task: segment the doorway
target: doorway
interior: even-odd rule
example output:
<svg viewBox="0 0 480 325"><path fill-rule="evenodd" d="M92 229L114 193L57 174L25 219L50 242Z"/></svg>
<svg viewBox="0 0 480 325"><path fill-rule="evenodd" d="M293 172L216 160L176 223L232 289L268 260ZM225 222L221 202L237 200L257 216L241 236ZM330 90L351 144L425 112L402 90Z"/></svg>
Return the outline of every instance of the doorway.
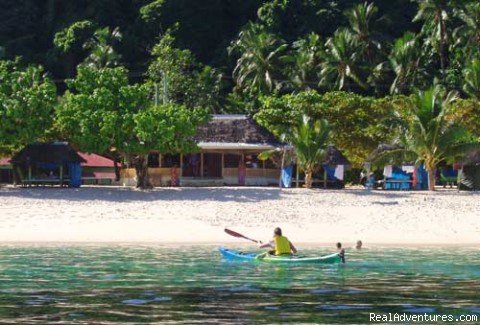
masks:
<svg viewBox="0 0 480 325"><path fill-rule="evenodd" d="M203 164L204 171L203 175L204 177L215 178L221 178L222 176L222 154L216 153L204 153L203 156L204 163Z"/></svg>

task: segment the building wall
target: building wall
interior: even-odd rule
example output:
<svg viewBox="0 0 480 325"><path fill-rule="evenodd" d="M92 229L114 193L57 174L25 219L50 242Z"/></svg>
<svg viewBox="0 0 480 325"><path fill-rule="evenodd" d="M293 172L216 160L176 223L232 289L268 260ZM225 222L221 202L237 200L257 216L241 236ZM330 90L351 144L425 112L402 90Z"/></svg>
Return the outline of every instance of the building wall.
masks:
<svg viewBox="0 0 480 325"><path fill-rule="evenodd" d="M100 167L82 166L82 184L85 185L117 185L115 182L115 177L112 178L114 179L106 178L98 178L92 179L92 173L97 172L107 173L111 173L115 174L115 168L113 167Z"/></svg>
<svg viewBox="0 0 480 325"><path fill-rule="evenodd" d="M231 185L238 185L238 168L222 168L222 179L194 178L183 178L181 175L181 169L177 167L177 171L181 186L210 186ZM246 168L246 175L245 184L249 186L258 186L277 185L280 174L280 169ZM148 170L151 184L155 187L167 186L171 186L171 168L149 168ZM127 168L121 170L121 179L120 184L124 186L136 186L136 173L134 168Z"/></svg>
<svg viewBox="0 0 480 325"><path fill-rule="evenodd" d="M0 183L7 184L12 184L13 182L13 170L10 168L0 168Z"/></svg>

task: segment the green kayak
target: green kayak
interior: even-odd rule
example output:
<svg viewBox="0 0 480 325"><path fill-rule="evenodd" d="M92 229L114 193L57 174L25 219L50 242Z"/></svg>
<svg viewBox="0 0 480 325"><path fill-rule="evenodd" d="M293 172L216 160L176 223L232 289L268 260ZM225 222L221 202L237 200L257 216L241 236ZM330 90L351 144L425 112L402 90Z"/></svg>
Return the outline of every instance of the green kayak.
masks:
<svg viewBox="0 0 480 325"><path fill-rule="evenodd" d="M268 263L291 264L329 264L340 263L341 259L340 254L336 253L328 255L316 257L293 256L275 256L271 255L250 253L246 253L236 250L220 247L219 250L223 257L228 260L237 261L264 262Z"/></svg>

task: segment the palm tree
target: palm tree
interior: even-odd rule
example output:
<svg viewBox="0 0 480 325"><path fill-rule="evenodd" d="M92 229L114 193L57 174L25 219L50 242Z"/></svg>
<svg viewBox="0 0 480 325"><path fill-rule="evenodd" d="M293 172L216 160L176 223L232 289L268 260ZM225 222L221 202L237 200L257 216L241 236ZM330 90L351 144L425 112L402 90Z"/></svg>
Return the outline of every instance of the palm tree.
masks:
<svg viewBox="0 0 480 325"><path fill-rule="evenodd" d="M295 90L307 90L315 87L318 83L318 73L319 67L323 54L323 49L324 45L321 41L319 35L314 33L310 33L305 37L298 40L293 43L293 49L291 53L286 55L281 60L286 63L286 74Z"/></svg>
<svg viewBox="0 0 480 325"><path fill-rule="evenodd" d="M234 52L240 54L233 72L233 76L238 87L248 92L269 94L273 91L277 83L274 78L279 69L280 58L287 48L287 45L273 34L265 31L264 27L250 22L240 33L238 38L229 48L230 53Z"/></svg>
<svg viewBox="0 0 480 325"><path fill-rule="evenodd" d="M98 69L106 67L114 67L118 65L121 57L114 49L114 44L122 40L122 35L118 27L112 30L108 27L95 30L94 35L83 44L83 48L89 52L89 53L83 63L88 66L93 67Z"/></svg>
<svg viewBox="0 0 480 325"><path fill-rule="evenodd" d="M436 168L438 164L443 161L452 160L459 157L472 150L480 148L480 144L471 142L469 135L466 129L447 118L452 103L456 98L455 94L451 92L444 98L442 98L440 89L437 87L413 95L408 116L403 118L404 123L397 141L401 146L378 155L375 160L382 160L386 158L390 158L396 160L415 160L417 164L423 163L428 173L428 186L429 190L435 190L435 182Z"/></svg>
<svg viewBox="0 0 480 325"><path fill-rule="evenodd" d="M395 41L389 57L389 61L392 69L395 74L395 78L390 88L390 92L393 94L403 94L409 92L415 84L415 80L420 68L420 61L419 44L415 35L411 32L407 32L400 38Z"/></svg>
<svg viewBox="0 0 480 325"><path fill-rule="evenodd" d="M456 41L457 45L468 51L468 53L463 53L468 57L470 57L472 53L480 53L480 2L476 1L467 4L462 8L455 11L457 17L461 20L463 24L459 27L455 29L454 34L454 38Z"/></svg>
<svg viewBox="0 0 480 325"><path fill-rule="evenodd" d="M480 100L480 58L474 58L470 63L464 70L464 84L463 88L464 92L473 98Z"/></svg>
<svg viewBox="0 0 480 325"><path fill-rule="evenodd" d="M379 40L378 41L374 28L374 24L378 21L374 19L379 9L372 3L366 2L362 4L359 4L345 13L349 22L351 31L358 41L359 43L363 45L363 53L362 55L365 61L371 64L375 63L377 61L379 52L383 48Z"/></svg>
<svg viewBox="0 0 480 325"><path fill-rule="evenodd" d="M303 116L300 121L289 130L285 137L288 142L290 142L294 149L298 164L298 168L304 171L305 175L305 184L306 188L311 188L313 175L320 165L325 160L331 131L331 127L325 119L313 120L306 116Z"/></svg>
<svg viewBox="0 0 480 325"><path fill-rule="evenodd" d="M414 22L423 21L422 33L429 37L429 43L435 48L440 60L440 64L443 77L445 74L445 70L448 64L449 56L448 52L449 32L447 27L447 23L449 16L450 0L417 0L419 5L417 13L413 20Z"/></svg>
<svg viewBox="0 0 480 325"><path fill-rule="evenodd" d="M325 52L321 66L320 76L321 75L320 85L338 90L349 90L351 87L350 81L364 89L368 89L368 85L363 80L361 62L360 57L363 52L362 47L352 33L345 29L338 29L331 38L328 39L325 45Z"/></svg>

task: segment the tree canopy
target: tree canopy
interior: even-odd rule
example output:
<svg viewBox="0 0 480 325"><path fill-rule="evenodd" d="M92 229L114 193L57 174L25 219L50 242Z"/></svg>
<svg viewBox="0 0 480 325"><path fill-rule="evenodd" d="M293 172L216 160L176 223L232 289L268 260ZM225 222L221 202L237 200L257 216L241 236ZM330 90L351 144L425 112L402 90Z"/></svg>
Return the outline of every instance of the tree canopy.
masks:
<svg viewBox="0 0 480 325"><path fill-rule="evenodd" d="M137 171L138 177L138 187L148 187L148 177L145 157L152 150L167 153L195 151L196 146L193 140L197 125L207 119L206 110L192 110L183 106L172 104L154 105L150 95L153 84L128 84L128 71L121 67L98 69L86 66L80 66L76 78L67 82L69 88L57 110L57 128L63 135L82 150L88 152L115 153L124 158L127 163L132 162Z"/></svg>
<svg viewBox="0 0 480 325"><path fill-rule="evenodd" d="M387 98L377 99L370 97L365 97L345 92L329 92L321 94L313 90L285 95L281 97L271 96L262 98L262 107L255 117L264 126L274 131L277 135L281 134L303 115L316 119L324 119L329 122L333 134L331 140L338 148L342 148L353 164L360 167L370 153L377 147L379 143L388 142L392 137L388 123L381 123L392 117L394 110L392 100Z"/></svg>
<svg viewBox="0 0 480 325"><path fill-rule="evenodd" d="M23 67L19 61L0 61L0 154L9 154L22 148L25 144L46 139L54 120L54 109L56 101L56 90L55 86L51 80L44 76L44 72L42 68L35 66L31 66Z"/></svg>

